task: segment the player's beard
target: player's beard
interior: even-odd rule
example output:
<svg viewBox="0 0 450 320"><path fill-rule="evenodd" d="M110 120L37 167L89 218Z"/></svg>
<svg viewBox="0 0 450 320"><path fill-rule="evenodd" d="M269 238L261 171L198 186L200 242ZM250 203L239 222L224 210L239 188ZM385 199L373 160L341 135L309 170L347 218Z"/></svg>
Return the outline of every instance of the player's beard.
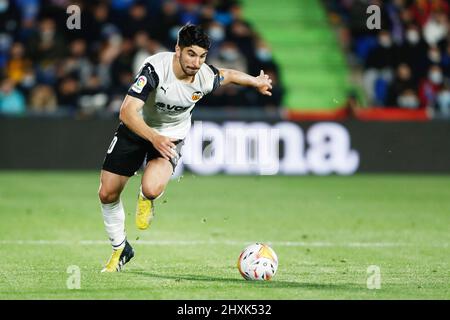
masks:
<svg viewBox="0 0 450 320"><path fill-rule="evenodd" d="M180 56L179 61L181 68L186 75L191 76L195 76L199 69L192 69L188 68L188 66L184 64Z"/></svg>

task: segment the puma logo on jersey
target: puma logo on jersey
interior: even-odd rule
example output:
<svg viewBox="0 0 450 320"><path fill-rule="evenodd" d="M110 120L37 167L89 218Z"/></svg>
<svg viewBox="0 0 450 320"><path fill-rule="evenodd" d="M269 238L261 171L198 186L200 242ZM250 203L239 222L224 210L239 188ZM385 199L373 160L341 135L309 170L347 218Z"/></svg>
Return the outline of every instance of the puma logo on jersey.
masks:
<svg viewBox="0 0 450 320"><path fill-rule="evenodd" d="M166 94L167 89L168 91L168 86L165 90L161 85L160 89L164 91L164 94Z"/></svg>

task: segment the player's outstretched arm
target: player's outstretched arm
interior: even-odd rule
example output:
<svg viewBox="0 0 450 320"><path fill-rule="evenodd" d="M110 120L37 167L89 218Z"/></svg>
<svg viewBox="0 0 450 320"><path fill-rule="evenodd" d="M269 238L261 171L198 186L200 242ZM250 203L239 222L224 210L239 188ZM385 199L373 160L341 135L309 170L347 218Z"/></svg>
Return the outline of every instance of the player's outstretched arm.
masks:
<svg viewBox="0 0 450 320"><path fill-rule="evenodd" d="M177 139L170 138L159 134L156 130L148 126L140 115L139 113L145 103L141 100L127 94L121 106L119 118L128 128L143 138L151 142L156 149L160 152L162 156L168 160L176 155L175 151L171 149L176 147L174 143Z"/></svg>
<svg viewBox="0 0 450 320"><path fill-rule="evenodd" d="M269 91L272 89L272 81L268 75L264 74L263 70L261 70L259 75L255 77L240 71L231 69L219 69L220 77L220 81L221 85L225 85L231 83L244 86L250 86L256 88L261 94L270 96L273 94Z"/></svg>

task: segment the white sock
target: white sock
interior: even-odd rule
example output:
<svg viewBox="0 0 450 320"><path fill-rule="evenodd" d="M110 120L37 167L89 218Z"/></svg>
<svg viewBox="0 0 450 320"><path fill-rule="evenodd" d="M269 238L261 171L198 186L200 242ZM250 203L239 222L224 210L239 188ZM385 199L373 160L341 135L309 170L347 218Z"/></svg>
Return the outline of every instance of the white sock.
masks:
<svg viewBox="0 0 450 320"><path fill-rule="evenodd" d="M148 200L148 198L143 194L142 190L142 186L140 186L140 195L144 200ZM162 193L161 191L161 195L160 193L154 200L153 198L153 201L158 199L164 194L165 190Z"/></svg>
<svg viewBox="0 0 450 320"><path fill-rule="evenodd" d="M148 200L148 198L143 194L142 190L142 186L141 184L139 191L140 195L144 200Z"/></svg>
<svg viewBox="0 0 450 320"><path fill-rule="evenodd" d="M111 242L113 249L122 249L125 245L126 234L125 231L125 215L123 206L121 200L113 203L107 204L101 204L104 222L105 228Z"/></svg>

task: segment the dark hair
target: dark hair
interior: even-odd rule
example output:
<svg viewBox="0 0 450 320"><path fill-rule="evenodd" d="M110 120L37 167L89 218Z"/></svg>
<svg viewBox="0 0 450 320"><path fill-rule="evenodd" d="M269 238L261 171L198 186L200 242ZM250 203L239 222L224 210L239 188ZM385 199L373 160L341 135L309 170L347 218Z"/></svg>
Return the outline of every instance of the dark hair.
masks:
<svg viewBox="0 0 450 320"><path fill-rule="evenodd" d="M193 25L188 23L179 30L178 35L177 44L182 48L191 46L196 45L209 51L210 45L210 40L208 36L200 26Z"/></svg>

